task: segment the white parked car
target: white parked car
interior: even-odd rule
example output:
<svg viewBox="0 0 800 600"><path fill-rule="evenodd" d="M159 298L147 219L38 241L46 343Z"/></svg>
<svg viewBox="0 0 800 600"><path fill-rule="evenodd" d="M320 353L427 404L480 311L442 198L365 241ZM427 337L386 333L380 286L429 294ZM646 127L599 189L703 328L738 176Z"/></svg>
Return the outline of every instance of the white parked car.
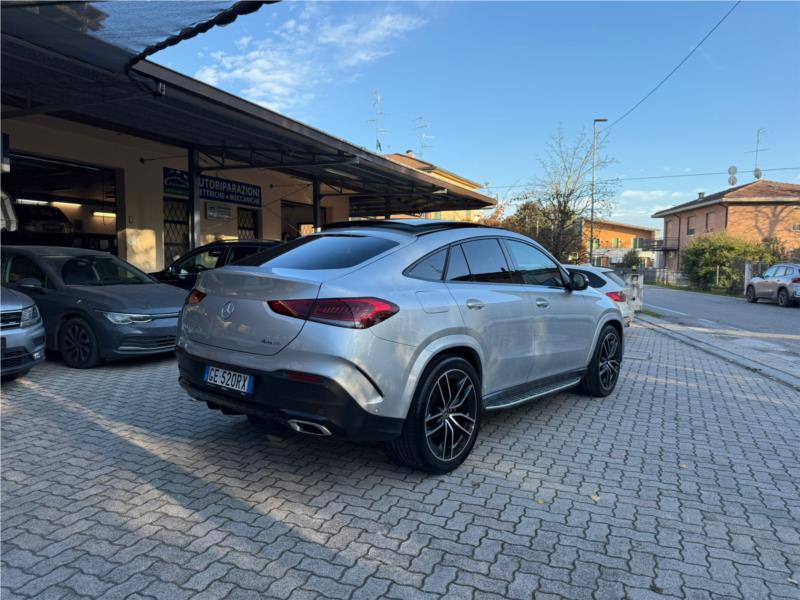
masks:
<svg viewBox="0 0 800 600"><path fill-rule="evenodd" d="M632 304L632 295L629 287L621 276L611 269L604 267L599 267L588 265L570 266L566 266L571 273L580 273L586 276L589 282L589 286L611 298L617 305L622 313L625 325L629 326L632 322L635 314Z"/></svg>

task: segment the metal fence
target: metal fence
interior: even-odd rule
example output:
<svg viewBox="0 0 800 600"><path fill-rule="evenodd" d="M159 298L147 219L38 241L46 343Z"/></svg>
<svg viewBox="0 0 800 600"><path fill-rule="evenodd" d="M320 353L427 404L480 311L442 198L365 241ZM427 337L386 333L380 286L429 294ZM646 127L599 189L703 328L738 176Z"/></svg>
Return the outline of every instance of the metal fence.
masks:
<svg viewBox="0 0 800 600"><path fill-rule="evenodd" d="M730 263L718 265L712 274L709 283L701 285L691 281L685 274L665 269L648 268L641 271L644 283L652 285L662 285L678 287L692 287L721 293L734 294L743 294L747 284L751 277L760 276L772 263L761 262L734 261ZM629 269L618 269L617 271L622 275L629 273Z"/></svg>

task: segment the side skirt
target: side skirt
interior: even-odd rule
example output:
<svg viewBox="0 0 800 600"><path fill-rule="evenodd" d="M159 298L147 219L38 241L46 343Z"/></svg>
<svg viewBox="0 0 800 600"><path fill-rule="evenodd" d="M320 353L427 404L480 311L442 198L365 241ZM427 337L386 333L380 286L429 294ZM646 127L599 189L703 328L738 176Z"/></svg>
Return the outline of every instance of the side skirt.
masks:
<svg viewBox="0 0 800 600"><path fill-rule="evenodd" d="M539 380L492 394L484 398L484 411L494 411L509 408L558 392L577 385L587 370L582 369Z"/></svg>

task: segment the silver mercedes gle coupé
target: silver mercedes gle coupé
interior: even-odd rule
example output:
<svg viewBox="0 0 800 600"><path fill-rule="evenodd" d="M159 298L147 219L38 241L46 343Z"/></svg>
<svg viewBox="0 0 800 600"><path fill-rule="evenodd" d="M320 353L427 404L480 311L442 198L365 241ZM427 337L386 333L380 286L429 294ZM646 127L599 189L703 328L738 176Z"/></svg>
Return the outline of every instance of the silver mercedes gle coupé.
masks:
<svg viewBox="0 0 800 600"><path fill-rule="evenodd" d="M616 385L623 354L623 320L613 300L589 288L584 274L570 275L547 251L529 238L504 230L461 223L421 220L347 222L329 225L323 231L258 253L234 265L202 273L182 310L177 345L181 383L192 397L228 414L244 414L254 420L276 420L301 433L320 436L339 435L358 441L384 441L391 456L410 466L438 474L452 470L464 461L477 439L483 412L505 408L575 386L593 396L608 396Z"/></svg>

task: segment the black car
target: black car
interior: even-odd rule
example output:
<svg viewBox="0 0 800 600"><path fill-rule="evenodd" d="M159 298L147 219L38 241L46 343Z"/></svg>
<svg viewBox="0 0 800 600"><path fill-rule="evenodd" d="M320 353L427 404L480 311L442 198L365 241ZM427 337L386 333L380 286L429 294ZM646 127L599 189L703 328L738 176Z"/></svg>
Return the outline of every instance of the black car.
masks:
<svg viewBox="0 0 800 600"><path fill-rule="evenodd" d="M281 243L273 240L251 240L247 241L218 241L202 246L190 251L175 259L171 265L162 271L149 274L161 282L180 287L188 290L192 289L199 273L206 270L218 268L235 262Z"/></svg>
<svg viewBox="0 0 800 600"><path fill-rule="evenodd" d="M18 203L13 208L17 221L17 230L13 232L6 232L3 240L16 244L48 244L69 245L73 243L74 229L72 223L61 210L56 207L46 205Z"/></svg>
<svg viewBox="0 0 800 600"><path fill-rule="evenodd" d="M5 246L2 258L2 283L29 295L35 300L44 321L47 347L60 351L63 360L69 367L88 368L106 360L172 351L175 345L178 316L186 298L186 292L170 286L161 284L128 263L108 253L76 248L33 246Z"/></svg>

